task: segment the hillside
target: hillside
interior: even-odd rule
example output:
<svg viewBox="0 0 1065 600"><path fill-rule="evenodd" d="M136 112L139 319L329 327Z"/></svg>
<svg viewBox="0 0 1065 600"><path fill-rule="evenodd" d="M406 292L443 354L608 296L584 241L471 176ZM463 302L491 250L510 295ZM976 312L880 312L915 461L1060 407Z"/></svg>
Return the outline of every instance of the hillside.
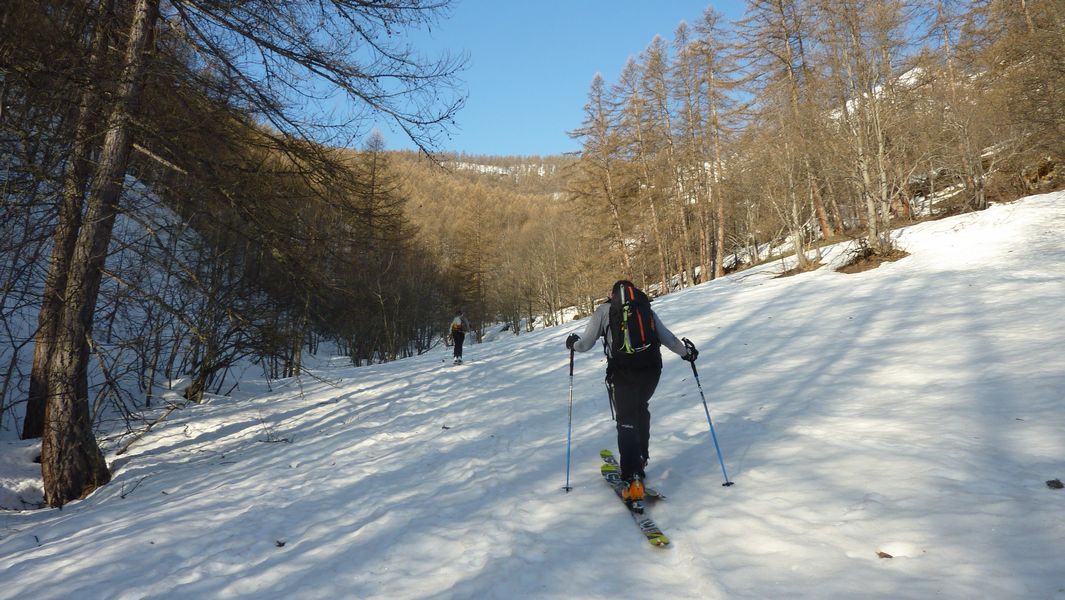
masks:
<svg viewBox="0 0 1065 600"><path fill-rule="evenodd" d="M401 165L411 183L417 186L432 182L436 188L449 182L454 186L475 185L485 185L504 193L519 195L538 195L554 197L563 192L566 169L572 166L575 160L564 156L487 156L456 154L443 154L436 157L437 165L422 155L409 152L391 152L390 157L397 165Z"/></svg>
<svg viewBox="0 0 1065 600"><path fill-rule="evenodd" d="M598 473L598 449L615 445L602 378L604 362L598 352L577 355L573 383L571 492L564 493L569 381L564 338L584 322L472 346L462 367L446 365L444 351L359 369L325 359L312 377L278 382L244 381L237 395L177 411L119 457L115 451L129 439L110 438L106 449L115 480L86 499L57 510L3 511L0 518L0 588L6 598L561 598L1065 598L1065 491L1049 488L1047 480L1065 479L1065 302L1065 192L1038 196L900 230L896 240L911 256L852 276L826 268L784 279L775 276L789 265L768 264L669 295L653 304L667 326L700 346L699 372L733 487L725 488L689 365L669 354L653 404L649 480L670 496L651 510L674 544L666 550L649 548ZM0 450L0 499L39 494L33 445L12 441ZM824 258L833 266L846 261L848 248L836 246Z"/></svg>

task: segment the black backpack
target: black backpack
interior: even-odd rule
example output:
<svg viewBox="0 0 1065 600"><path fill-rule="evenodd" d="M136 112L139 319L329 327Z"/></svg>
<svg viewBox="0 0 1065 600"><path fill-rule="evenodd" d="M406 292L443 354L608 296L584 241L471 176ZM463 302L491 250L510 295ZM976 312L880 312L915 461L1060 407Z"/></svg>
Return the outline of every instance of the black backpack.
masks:
<svg viewBox="0 0 1065 600"><path fill-rule="evenodd" d="M629 282L619 282L614 289L609 312L609 325L611 337L610 362L612 367L631 369L661 368L662 364L659 340L649 299L644 293Z"/></svg>

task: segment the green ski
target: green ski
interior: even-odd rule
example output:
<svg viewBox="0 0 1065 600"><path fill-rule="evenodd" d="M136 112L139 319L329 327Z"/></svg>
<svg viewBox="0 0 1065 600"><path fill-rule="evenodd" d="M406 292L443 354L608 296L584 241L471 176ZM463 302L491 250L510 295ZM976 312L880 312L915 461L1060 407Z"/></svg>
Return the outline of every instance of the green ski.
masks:
<svg viewBox="0 0 1065 600"><path fill-rule="evenodd" d="M648 513L645 506L641 509L635 509L627 504L625 504L640 530L651 545L658 547L664 547L671 543L669 539L653 520ZM601 473L607 483L615 492L621 500L625 483L621 478L618 466L606 460L608 454L613 459L609 450L602 450L601 457L605 460L601 467Z"/></svg>

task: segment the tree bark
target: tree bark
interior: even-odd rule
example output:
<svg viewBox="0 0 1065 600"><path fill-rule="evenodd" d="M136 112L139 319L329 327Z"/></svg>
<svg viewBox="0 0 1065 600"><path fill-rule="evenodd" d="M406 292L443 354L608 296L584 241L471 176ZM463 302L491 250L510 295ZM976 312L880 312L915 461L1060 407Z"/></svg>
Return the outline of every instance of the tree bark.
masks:
<svg viewBox="0 0 1065 600"><path fill-rule="evenodd" d="M93 434L86 389L79 389L78 381L87 371L86 341L91 329L104 266L132 144L131 116L138 107L143 88L144 75L152 48L152 35L159 12L159 0L138 0L134 9L121 81L116 96L116 103L109 117L97 172L91 186L84 222L80 230L70 265L61 322L52 355L42 442L42 473L46 503L59 508L71 500L82 498L110 480L110 472Z"/></svg>
<svg viewBox="0 0 1065 600"><path fill-rule="evenodd" d="M83 92L79 104L72 147L65 169L62 196L58 207L57 224L53 234L53 247L43 292L33 353L26 411L21 439L40 438L43 432L49 375L49 358L57 335L67 281L68 269L81 224L81 214L91 166L89 159L92 145L91 141L100 111L100 88L95 79L101 76L100 67L108 47L112 0L99 3L93 46L88 62L89 84ZM87 389L87 380L80 385Z"/></svg>

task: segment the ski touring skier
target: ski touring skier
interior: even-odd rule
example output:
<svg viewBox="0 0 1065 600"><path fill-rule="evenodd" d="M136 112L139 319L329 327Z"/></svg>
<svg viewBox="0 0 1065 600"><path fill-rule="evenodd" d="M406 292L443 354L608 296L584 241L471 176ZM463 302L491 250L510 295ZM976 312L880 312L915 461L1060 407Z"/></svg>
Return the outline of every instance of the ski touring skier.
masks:
<svg viewBox="0 0 1065 600"><path fill-rule="evenodd" d="M568 350L582 352L589 351L601 337L608 362L606 379L616 420L618 450L620 454L620 475L626 484L621 497L631 508L643 510L645 469L649 456L649 429L650 423L649 402L659 382L663 363L660 346L664 345L685 360L694 362L699 354L693 344L686 345L673 334L650 308L650 299L628 280L619 280L612 287L609 301L599 306L590 318L583 335L570 334L565 342Z"/></svg>
<svg viewBox="0 0 1065 600"><path fill-rule="evenodd" d="M462 364L463 344L466 332L471 330L470 323L464 315L462 310L457 310L449 328L453 343L453 364Z"/></svg>

